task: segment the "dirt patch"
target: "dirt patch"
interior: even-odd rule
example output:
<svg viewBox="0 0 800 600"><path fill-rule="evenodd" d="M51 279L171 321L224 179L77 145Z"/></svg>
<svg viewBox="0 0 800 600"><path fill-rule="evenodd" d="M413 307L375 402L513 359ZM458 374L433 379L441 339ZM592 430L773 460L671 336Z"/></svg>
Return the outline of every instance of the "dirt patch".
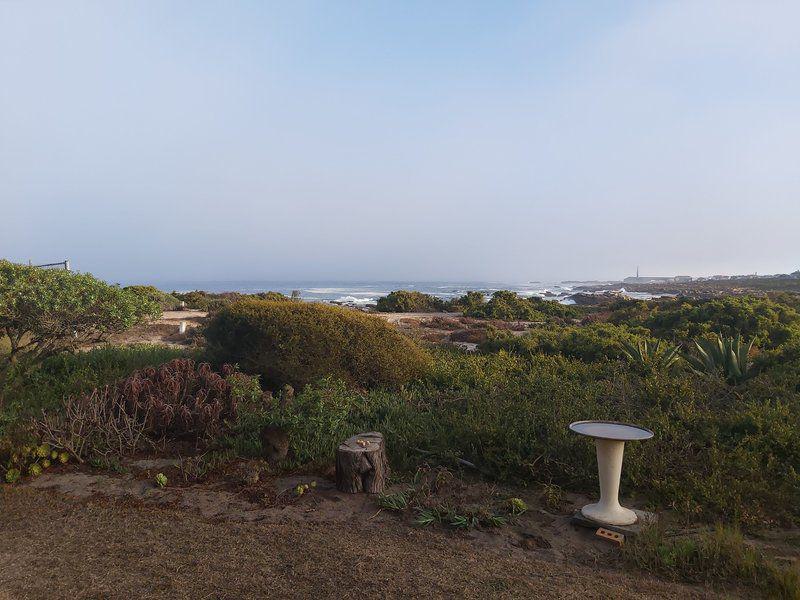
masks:
<svg viewBox="0 0 800 600"><path fill-rule="evenodd" d="M636 574L545 561L522 549L502 550L479 544L471 537L453 532L412 529L397 521L355 517L346 521L315 522L294 520L245 522L204 517L197 512L94 497L86 500L33 488L4 486L0 492L3 511L0 521L0 593L16 598L199 598L312 597L361 598L372 595L390 598L532 598L669 598L712 597L705 591L662 583Z"/></svg>
<svg viewBox="0 0 800 600"><path fill-rule="evenodd" d="M469 482L445 469L436 468L415 477L417 494L414 507L401 512L380 509L375 498L364 494L344 494L338 491L331 480L311 474L261 476L255 484L229 478L230 473L250 463L236 462L203 483L187 484L178 479L176 458L127 460L125 474L87 473L76 469L48 473L25 484L31 489L57 492L75 500L112 502L143 511L176 510L204 519L230 523L295 524L326 527L384 527L395 534L405 529L406 535L415 536L422 531L434 536L447 535L470 545L478 555L497 552L523 561L531 557L552 564L613 570L622 567L617 549L588 530L570 524L570 516L575 507L584 504L588 499L575 495L565 497L557 513L545 508L538 492L506 489L480 481ZM441 524L422 529L414 522L419 509L438 506L454 507L459 512L474 508L494 511L505 505L512 495L521 498L530 508L525 514L509 518L507 525L455 531ZM158 470L170 473L170 485L160 489L152 478ZM409 491L409 484L396 484L388 492Z"/></svg>
<svg viewBox="0 0 800 600"><path fill-rule="evenodd" d="M185 310L181 311L165 311L160 318L153 321L133 328L125 332L110 336L108 343L123 345L134 344L159 344L173 346L183 346L192 345L195 341L196 328L204 323L207 317L207 313L202 311ZM180 333L181 323L185 323L186 333Z"/></svg>

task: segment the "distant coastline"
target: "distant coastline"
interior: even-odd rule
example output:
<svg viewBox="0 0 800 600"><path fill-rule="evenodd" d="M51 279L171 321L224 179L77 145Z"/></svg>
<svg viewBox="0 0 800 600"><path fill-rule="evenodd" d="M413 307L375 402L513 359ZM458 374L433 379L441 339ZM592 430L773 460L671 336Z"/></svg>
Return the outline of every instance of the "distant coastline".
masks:
<svg viewBox="0 0 800 600"><path fill-rule="evenodd" d="M461 282L433 281L274 281L270 280L234 281L161 281L152 284L165 292L186 292L197 290L215 293L234 292L251 294L274 291L290 296L296 291L303 300L367 307L375 304L377 300L395 290L413 290L439 297L446 300L459 297L470 291L476 291L488 296L499 290L510 290L524 297L537 297L572 305L576 300L576 296L590 294L614 294L637 299L646 299L668 296L712 297L725 294L763 293L784 291L800 293L800 273L796 272L788 275L715 277L705 278L670 277L656 278L641 277L642 283L634 282L632 277L622 281L596 280L530 281L525 283L494 281ZM125 283L152 283L138 281Z"/></svg>
<svg viewBox="0 0 800 600"><path fill-rule="evenodd" d="M608 292L620 292L620 282L599 282L595 280L564 282L534 282L522 283L493 281L463 282L384 281L380 282L310 281L255 281L165 281L152 284L165 292L186 292L197 290L215 293L233 292L253 294L270 291L276 291L288 296L297 291L303 300L324 302L366 307L375 304L379 298L401 289L417 291L447 300L459 297L470 291L476 291L488 296L499 290L510 290L524 297L537 297L569 304L574 303L570 296L601 283L597 291ZM644 291L623 291L633 298L646 299L667 294Z"/></svg>

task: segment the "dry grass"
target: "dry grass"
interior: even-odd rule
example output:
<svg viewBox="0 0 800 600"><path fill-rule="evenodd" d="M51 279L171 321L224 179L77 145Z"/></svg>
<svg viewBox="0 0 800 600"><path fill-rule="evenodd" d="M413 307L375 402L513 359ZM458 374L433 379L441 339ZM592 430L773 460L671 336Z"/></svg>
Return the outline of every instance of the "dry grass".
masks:
<svg viewBox="0 0 800 600"><path fill-rule="evenodd" d="M533 598L674 598L703 597L702 593L643 577L598 569L544 562L523 551L510 552L481 547L462 535L411 529L399 524L358 521L339 523L242 523L204 520L192 513L100 500L82 502L39 490L4 487L0 491L0 597L29 598L354 598L375 597L398 598Z"/></svg>

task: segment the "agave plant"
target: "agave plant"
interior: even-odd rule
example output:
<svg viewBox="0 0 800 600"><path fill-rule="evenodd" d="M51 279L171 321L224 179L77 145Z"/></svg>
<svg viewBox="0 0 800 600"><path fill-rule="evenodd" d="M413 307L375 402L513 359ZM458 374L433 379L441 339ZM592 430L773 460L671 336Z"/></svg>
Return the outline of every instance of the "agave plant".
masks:
<svg viewBox="0 0 800 600"><path fill-rule="evenodd" d="M623 352L633 365L643 368L651 368L667 370L673 367L681 358L679 346L671 346L661 347L661 341L656 341L652 344L646 340L641 340L636 344L626 341L622 342L623 348Z"/></svg>
<svg viewBox="0 0 800 600"><path fill-rule="evenodd" d="M718 376L733 384L739 383L753 374L753 366L749 357L754 340L747 342L743 341L738 333L731 337L723 337L718 333L715 338L695 340L696 354L687 354L683 356L692 370L697 373Z"/></svg>

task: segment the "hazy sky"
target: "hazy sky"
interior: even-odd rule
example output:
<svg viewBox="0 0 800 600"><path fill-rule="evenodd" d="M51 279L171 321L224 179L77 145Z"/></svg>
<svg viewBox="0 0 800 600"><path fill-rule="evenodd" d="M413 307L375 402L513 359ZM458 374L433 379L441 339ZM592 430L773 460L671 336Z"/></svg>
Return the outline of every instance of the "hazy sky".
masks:
<svg viewBox="0 0 800 600"><path fill-rule="evenodd" d="M0 0L0 256L22 261L72 260L74 267L115 281L185 279L312 279L543 280L626 276L641 264L643 275L786 272L800 267L800 1L634 2L268 2Z"/></svg>

